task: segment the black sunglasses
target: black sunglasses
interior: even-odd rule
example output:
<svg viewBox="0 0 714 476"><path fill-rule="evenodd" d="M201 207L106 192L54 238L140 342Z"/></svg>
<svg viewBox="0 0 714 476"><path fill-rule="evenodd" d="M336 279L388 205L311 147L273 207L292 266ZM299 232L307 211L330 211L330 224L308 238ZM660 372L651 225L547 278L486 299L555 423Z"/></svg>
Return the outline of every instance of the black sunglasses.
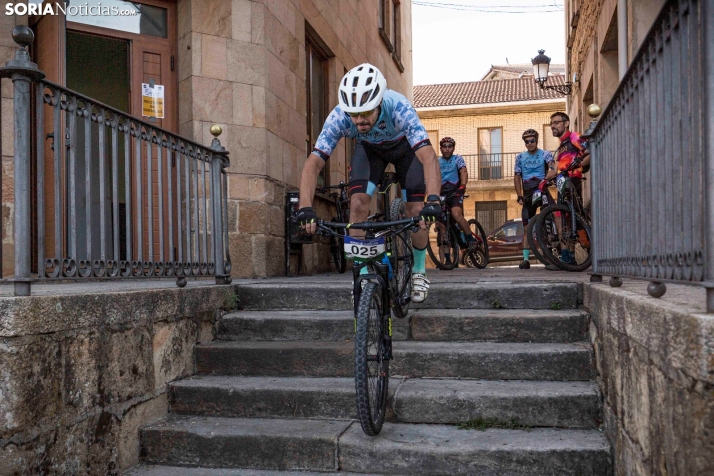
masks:
<svg viewBox="0 0 714 476"><path fill-rule="evenodd" d="M526 139L524 140L525 144L533 144L537 142L537 139Z"/></svg>

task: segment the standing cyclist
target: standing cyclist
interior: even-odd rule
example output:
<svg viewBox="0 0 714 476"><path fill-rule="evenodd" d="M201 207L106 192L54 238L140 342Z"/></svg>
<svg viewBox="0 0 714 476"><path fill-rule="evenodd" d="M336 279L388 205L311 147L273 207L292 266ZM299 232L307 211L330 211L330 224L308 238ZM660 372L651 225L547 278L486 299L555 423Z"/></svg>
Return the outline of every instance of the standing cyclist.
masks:
<svg viewBox="0 0 714 476"><path fill-rule="evenodd" d="M468 180L468 174L465 162L462 156L454 154L455 146L455 140L450 137L445 137L440 140L440 148L442 156L439 159L439 163L441 175L441 196L452 196L446 200L446 205L450 208L453 217L463 231L470 248L475 246L476 241L463 214L463 202Z"/></svg>
<svg viewBox="0 0 714 476"><path fill-rule="evenodd" d="M560 138L560 145L555 154L555 166L551 167L546 176L546 181L555 177L561 172L571 166L574 160L580 161L580 167L576 168L569 172L571 182L574 186L579 199L578 203L582 204L582 186L583 168L588 168L590 163L590 153L588 149L587 141L581 138L579 133L569 131L569 116L562 112L557 112L551 115L551 120L550 125L553 136ZM573 245L569 245L571 249L562 249L560 260L565 263L573 263L575 259ZM577 211L582 214L582 209Z"/></svg>
<svg viewBox="0 0 714 476"><path fill-rule="evenodd" d="M547 168L553 166L554 161L551 153L538 148L539 133L533 129L528 129L522 135L527 151L517 155L514 168L514 184L518 199L518 203L522 205L522 218L524 230L528 224L529 220L533 218L537 212L538 204L534 204L532 198L533 192L539 188L539 184L544 180ZM523 246L523 260L519 265L520 269L530 269L528 241L524 233ZM546 206L553 201L547 188L542 191L545 199L541 204Z"/></svg>
<svg viewBox="0 0 714 476"><path fill-rule="evenodd" d="M315 233L317 218L312 203L318 175L341 138L346 137L356 138L356 142L349 171L351 220L356 223L366 221L372 197L388 163L394 164L406 205L407 216L422 216L421 229L412 236L414 259L412 274L412 302L423 302L427 296L430 282L426 279L425 261L428 236L425 222L437 221L442 214L439 202L439 172L437 159L426 132L410 102L402 95L386 87L386 79L375 66L365 63L350 70L340 81L338 93L339 103L328 116L312 152L306 160L300 183L300 207L297 218L308 233ZM360 236L355 229L352 234Z"/></svg>

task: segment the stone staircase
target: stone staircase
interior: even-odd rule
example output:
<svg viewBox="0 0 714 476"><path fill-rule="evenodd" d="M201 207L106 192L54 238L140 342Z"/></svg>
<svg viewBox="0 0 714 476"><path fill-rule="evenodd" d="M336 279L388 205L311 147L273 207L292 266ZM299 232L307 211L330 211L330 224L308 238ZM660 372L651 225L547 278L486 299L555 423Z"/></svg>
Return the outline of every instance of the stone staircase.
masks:
<svg viewBox="0 0 714 476"><path fill-rule="evenodd" d="M394 358L390 366L390 404L384 430L376 437L366 437L356 419L352 353L354 329L347 282L292 284L277 282L255 282L239 287L240 311L225 316L220 323L218 341L196 348L197 376L172 384L170 417L141 430L143 466L129 472L133 475L229 475L276 476L321 474L426 475L611 475L611 451L599 427L602 412L593 373L592 350L587 340L588 316L579 309L576 283L515 283L433 284L427 303L412 309L407 319L394 321ZM464 431L456 425L468 421L488 428Z"/></svg>

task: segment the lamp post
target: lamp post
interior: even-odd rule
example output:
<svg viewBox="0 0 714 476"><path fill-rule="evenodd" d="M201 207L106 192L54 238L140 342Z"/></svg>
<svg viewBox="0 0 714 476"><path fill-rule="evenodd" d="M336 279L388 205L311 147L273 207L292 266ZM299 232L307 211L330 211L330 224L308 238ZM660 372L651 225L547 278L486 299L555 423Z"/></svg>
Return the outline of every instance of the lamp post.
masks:
<svg viewBox="0 0 714 476"><path fill-rule="evenodd" d="M531 60L533 66L535 81L543 90L552 89L564 95L570 95L572 91L572 83L567 82L563 85L546 86L545 84L548 79L548 74L551 58L545 55L545 50L540 49L536 57Z"/></svg>

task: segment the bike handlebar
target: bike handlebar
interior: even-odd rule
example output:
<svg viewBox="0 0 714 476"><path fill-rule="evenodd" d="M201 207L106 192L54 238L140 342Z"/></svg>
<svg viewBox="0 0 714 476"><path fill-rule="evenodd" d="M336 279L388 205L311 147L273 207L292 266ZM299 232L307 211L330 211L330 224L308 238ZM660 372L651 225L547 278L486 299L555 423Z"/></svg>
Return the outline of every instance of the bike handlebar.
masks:
<svg viewBox="0 0 714 476"><path fill-rule="evenodd" d="M318 232L322 231L328 234L339 234L334 229L351 229L375 231L383 230L391 228L396 230L397 234L409 228L417 226L421 220L421 217L417 216L410 218L387 222L372 222L350 223L342 223L330 222L322 220L318 220L317 224L318 228Z"/></svg>

